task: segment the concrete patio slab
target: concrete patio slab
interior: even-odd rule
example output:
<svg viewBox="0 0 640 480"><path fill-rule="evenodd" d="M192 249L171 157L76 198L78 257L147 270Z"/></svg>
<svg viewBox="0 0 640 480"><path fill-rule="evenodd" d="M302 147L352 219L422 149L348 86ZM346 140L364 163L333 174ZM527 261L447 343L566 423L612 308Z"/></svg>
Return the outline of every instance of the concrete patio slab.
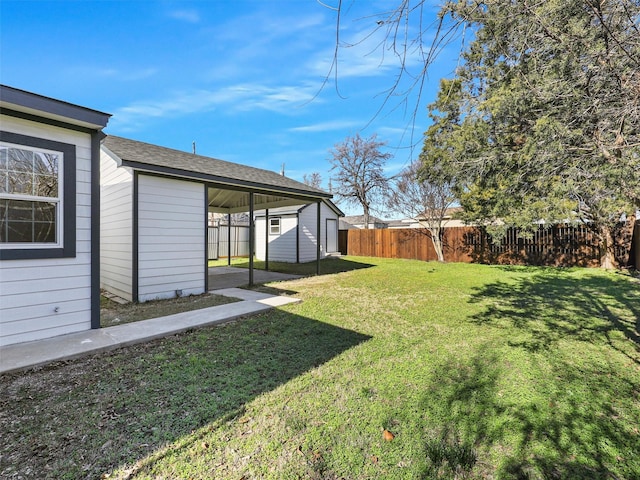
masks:
<svg viewBox="0 0 640 480"><path fill-rule="evenodd" d="M0 373L12 372L44 365L52 362L76 358L86 355L115 349L128 345L139 343L204 326L222 323L242 317L259 313L278 306L299 302L300 299L276 296L237 288L229 288L215 291L216 294L242 299L238 302L115 326L99 329L59 336L48 339L11 345L0 348Z"/></svg>
<svg viewBox="0 0 640 480"><path fill-rule="evenodd" d="M209 267L208 272L209 291L244 286L249 284L249 270L245 268L224 266L218 267ZM254 284L262 284L272 282L282 281L300 278L300 276L262 270L254 269Z"/></svg>

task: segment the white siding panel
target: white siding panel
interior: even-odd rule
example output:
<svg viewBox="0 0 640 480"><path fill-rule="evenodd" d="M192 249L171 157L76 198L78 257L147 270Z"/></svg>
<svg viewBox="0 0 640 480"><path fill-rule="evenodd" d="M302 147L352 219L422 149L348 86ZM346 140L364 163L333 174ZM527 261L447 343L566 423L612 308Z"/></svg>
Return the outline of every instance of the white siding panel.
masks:
<svg viewBox="0 0 640 480"><path fill-rule="evenodd" d="M51 296L51 302L55 303L57 299L56 292L60 290L73 289L80 289L86 286L90 286L90 282L87 282L84 275L68 277L66 276L59 276L55 281L50 279L33 279L26 281L3 282L2 289L2 306L11 306L12 300L11 296L21 294L27 292L48 292Z"/></svg>
<svg viewBox="0 0 640 480"><path fill-rule="evenodd" d="M317 257L317 204L313 203L300 209L297 216L293 214L281 215L273 215L269 218L281 217L281 232L279 236L269 235L269 261L296 262L296 244L299 248L299 262L315 261ZM337 221L338 217L326 204L321 203L321 214L320 236L321 244L321 259L327 255L326 242L326 221L328 217ZM256 257L260 260L264 260L265 254L265 217L258 217L256 221Z"/></svg>
<svg viewBox="0 0 640 480"><path fill-rule="evenodd" d="M147 245L144 252L140 252L139 257L139 262L152 262L156 261L163 262L168 262L161 264L169 266L173 260L177 260L180 264L184 264L187 261L195 260L199 261L204 257L201 253L195 250L183 251L179 257L171 259L165 258L159 258L157 250L159 249L151 245ZM162 246L164 251L174 251L170 247Z"/></svg>
<svg viewBox="0 0 640 480"><path fill-rule="evenodd" d="M139 301L143 302L153 299L174 297L177 290L182 290L183 295L204 293L205 273L205 224L206 214L204 202L204 186L198 183L152 176L140 175L138 186L138 287Z"/></svg>
<svg viewBox="0 0 640 480"><path fill-rule="evenodd" d="M300 262L307 262L315 260L317 257L317 205L315 204L310 204L300 212L299 216L300 220L300 236L299 240L300 250ZM321 248L321 256L323 252Z"/></svg>
<svg viewBox="0 0 640 480"><path fill-rule="evenodd" d="M295 263L297 259L296 251L297 217L294 213L285 215L270 215L269 218L280 218L280 235L269 234L269 249L268 253L270 261L278 261L291 263ZM260 260L265 260L266 249L265 242L265 217L260 217L256 219L256 258Z"/></svg>
<svg viewBox="0 0 640 480"><path fill-rule="evenodd" d="M182 268L182 267L191 269L193 267L184 267L186 262L184 257L177 259L158 259L157 255L151 255L149 260L144 262L145 267L150 271L155 271L164 268L170 268L173 276L174 273L178 273L178 269ZM198 255L197 257L193 256L199 261L202 259L202 255Z"/></svg>
<svg viewBox="0 0 640 480"><path fill-rule="evenodd" d="M38 305L48 305L51 301L51 292L30 292L28 293L16 294L11 296L10 301L2 304L2 308L15 308ZM66 302L75 300L78 298L90 298L90 288L84 286L84 290L80 291L63 289L55 291L57 302Z"/></svg>
<svg viewBox="0 0 640 480"><path fill-rule="evenodd" d="M269 259L273 261L280 261L284 262L295 263L297 259L296 253L297 219L296 215L280 216L281 230L280 235L269 235Z"/></svg>
<svg viewBox="0 0 640 480"><path fill-rule="evenodd" d="M42 124L28 120L2 116L2 130L15 133L76 145L76 186L77 198L76 221L77 233L75 258L5 260L0 262L0 345L4 345L46 338L57 335L90 329L91 323L91 282L90 245L91 163L91 140L88 134Z"/></svg>
<svg viewBox="0 0 640 480"><path fill-rule="evenodd" d="M83 276L86 272L87 265L83 264L78 264L65 266L63 276L61 276L60 269L61 265L64 265L63 259L56 259L50 264L37 265L33 261L30 265L22 264L22 266L16 266L13 268L4 268L0 269L0 273L3 282L33 281L35 279L52 281L54 286L59 288L61 285L54 282L71 277ZM87 264L90 259L85 256L84 260ZM3 262L9 266L10 262Z"/></svg>
<svg viewBox="0 0 640 480"><path fill-rule="evenodd" d="M254 222L255 240L255 255L258 260L265 261L265 231L266 221L264 217L260 218L256 218Z"/></svg>
<svg viewBox="0 0 640 480"><path fill-rule="evenodd" d="M310 204L300 212L300 222L301 226L300 233L300 261L305 262L314 261L317 257L317 204ZM326 218L338 219L337 215L325 204L321 203L320 240L320 255L322 259L327 255L326 244Z"/></svg>
<svg viewBox="0 0 640 480"><path fill-rule="evenodd" d="M132 248L133 202L133 175L129 169L117 166L116 160L103 150L101 156L101 253L100 257L101 287L106 290L127 300L132 301Z"/></svg>
<svg viewBox="0 0 640 480"><path fill-rule="evenodd" d="M48 338L55 336L67 334L91 329L90 320L87 320L87 315L85 311L66 315L52 317L53 322L43 323L40 319L36 319L30 322L25 322L22 326L23 330L20 334L2 336L3 341L2 345L6 345Z"/></svg>
<svg viewBox="0 0 640 480"><path fill-rule="evenodd" d="M3 335L14 335L22 332L26 324L34 320L38 320L39 325L44 325L55 326L59 319L69 315L85 311L90 308L90 303L89 299L76 300L63 302L59 301L53 308L50 304L34 305L30 305L14 308L7 308L3 310Z"/></svg>

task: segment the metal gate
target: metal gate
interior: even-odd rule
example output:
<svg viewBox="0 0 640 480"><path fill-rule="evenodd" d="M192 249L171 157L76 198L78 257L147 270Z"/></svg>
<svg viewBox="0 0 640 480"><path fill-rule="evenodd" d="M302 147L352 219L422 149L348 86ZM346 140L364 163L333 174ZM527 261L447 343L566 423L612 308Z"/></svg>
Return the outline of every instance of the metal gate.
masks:
<svg viewBox="0 0 640 480"><path fill-rule="evenodd" d="M221 224L217 226L210 226L208 230L208 260L215 260L221 257L228 257L230 252L231 257L249 257L249 225L231 225L231 244L229 245L229 232L227 224Z"/></svg>

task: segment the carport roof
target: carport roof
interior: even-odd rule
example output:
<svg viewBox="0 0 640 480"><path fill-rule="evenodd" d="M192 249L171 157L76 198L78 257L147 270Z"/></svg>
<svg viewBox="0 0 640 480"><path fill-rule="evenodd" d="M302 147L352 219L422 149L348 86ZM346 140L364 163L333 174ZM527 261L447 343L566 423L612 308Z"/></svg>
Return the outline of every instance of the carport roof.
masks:
<svg viewBox="0 0 640 480"><path fill-rule="evenodd" d="M246 191L260 194L260 199L255 204L255 208L268 208L279 206L314 202L324 199L329 199L333 196L326 192L270 171L155 145L110 135L103 140L103 146L119 158L123 166L129 167L135 170L162 174L182 178L203 181L218 191L209 191L209 203L212 210L234 212L247 211L248 202Z"/></svg>

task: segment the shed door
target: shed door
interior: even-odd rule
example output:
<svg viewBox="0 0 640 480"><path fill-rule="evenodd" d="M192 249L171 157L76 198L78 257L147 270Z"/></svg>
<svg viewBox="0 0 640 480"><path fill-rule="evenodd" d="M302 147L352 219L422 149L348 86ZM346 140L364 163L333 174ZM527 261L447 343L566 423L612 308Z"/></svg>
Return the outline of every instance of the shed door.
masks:
<svg viewBox="0 0 640 480"><path fill-rule="evenodd" d="M337 251L337 220L333 219L327 219L327 226L326 233L327 237L326 244L326 248L328 253L335 252Z"/></svg>

